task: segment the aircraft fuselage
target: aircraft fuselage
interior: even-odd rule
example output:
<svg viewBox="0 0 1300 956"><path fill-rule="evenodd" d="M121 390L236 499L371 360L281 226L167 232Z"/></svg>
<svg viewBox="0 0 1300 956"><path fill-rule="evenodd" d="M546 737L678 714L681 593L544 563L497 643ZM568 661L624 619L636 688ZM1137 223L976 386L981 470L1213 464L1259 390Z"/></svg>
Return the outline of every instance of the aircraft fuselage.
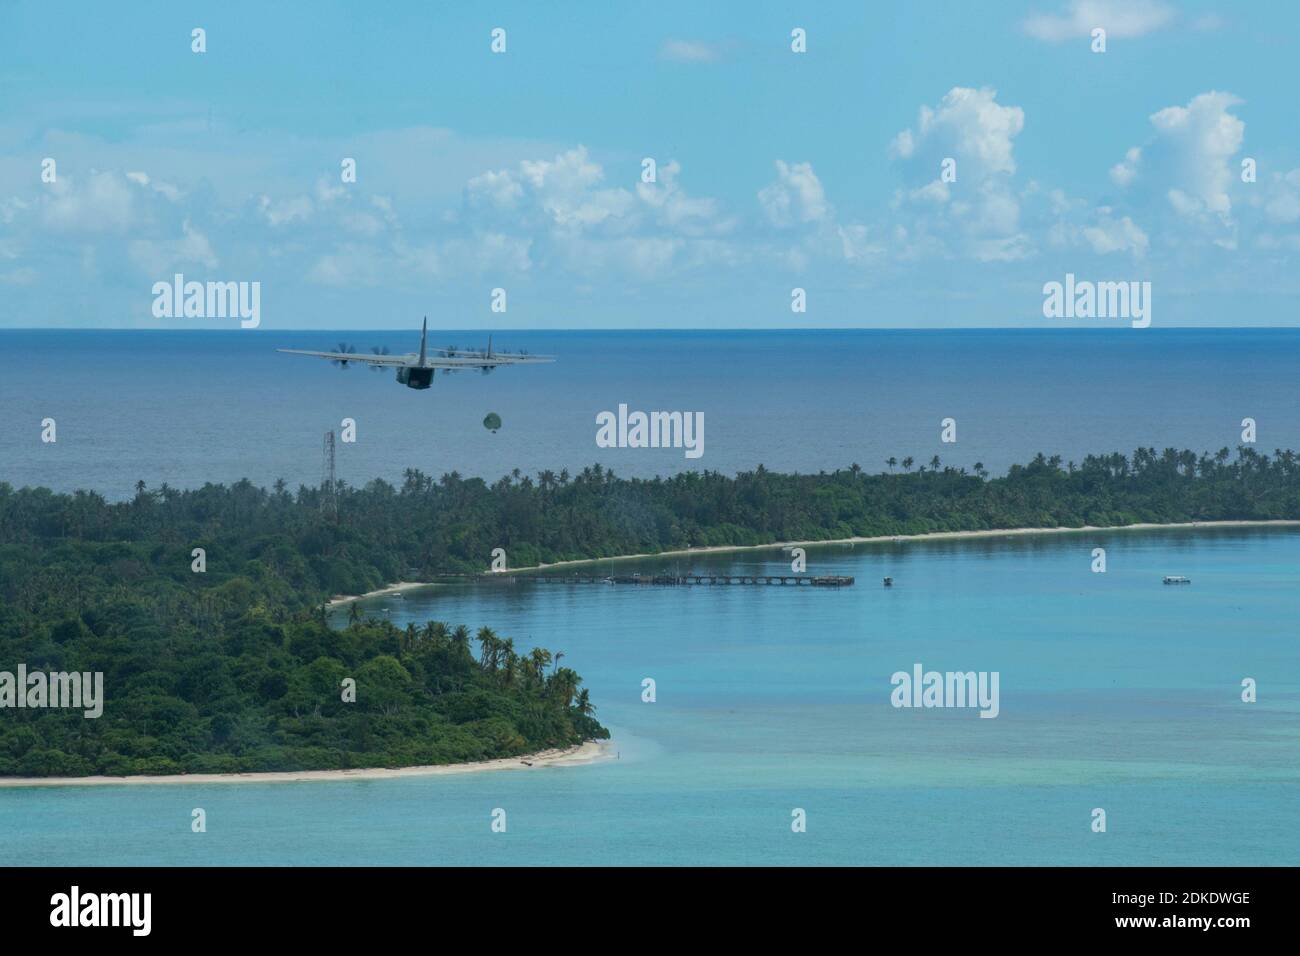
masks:
<svg viewBox="0 0 1300 956"><path fill-rule="evenodd" d="M430 388L435 370L431 368L413 367L397 367L396 372L396 380L410 388L422 390Z"/></svg>

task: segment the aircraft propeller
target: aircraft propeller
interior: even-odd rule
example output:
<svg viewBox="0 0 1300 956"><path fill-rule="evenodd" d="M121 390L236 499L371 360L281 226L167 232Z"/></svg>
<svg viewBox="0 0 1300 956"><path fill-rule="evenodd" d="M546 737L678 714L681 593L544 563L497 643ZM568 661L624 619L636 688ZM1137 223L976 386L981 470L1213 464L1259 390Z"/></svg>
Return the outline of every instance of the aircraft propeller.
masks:
<svg viewBox="0 0 1300 956"><path fill-rule="evenodd" d="M355 346L348 345L340 342L336 351L342 353L352 354L356 352ZM341 369L346 369L350 363L348 359L331 359L331 363Z"/></svg>

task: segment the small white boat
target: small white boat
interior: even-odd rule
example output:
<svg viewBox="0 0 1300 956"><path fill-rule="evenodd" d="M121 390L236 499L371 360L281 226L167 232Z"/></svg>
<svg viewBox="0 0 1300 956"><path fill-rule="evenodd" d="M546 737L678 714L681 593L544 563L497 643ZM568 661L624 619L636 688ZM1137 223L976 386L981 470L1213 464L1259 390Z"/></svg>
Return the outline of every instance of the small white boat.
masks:
<svg viewBox="0 0 1300 956"><path fill-rule="evenodd" d="M1190 578L1180 575L1165 575L1162 582L1166 585L1189 584L1191 583Z"/></svg>

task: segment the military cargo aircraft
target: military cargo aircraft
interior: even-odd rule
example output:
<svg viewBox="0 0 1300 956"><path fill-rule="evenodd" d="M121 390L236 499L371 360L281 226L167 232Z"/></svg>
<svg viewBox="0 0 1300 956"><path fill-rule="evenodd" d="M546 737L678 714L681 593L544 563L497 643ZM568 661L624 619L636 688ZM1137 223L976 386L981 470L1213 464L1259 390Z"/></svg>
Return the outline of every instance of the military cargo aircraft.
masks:
<svg viewBox="0 0 1300 956"><path fill-rule="evenodd" d="M386 368L394 368L397 382L413 389L429 389L435 372L441 370L444 374L478 368L484 375L503 365L539 364L556 361L553 356L530 355L525 352L497 352L493 350L490 336L487 348L481 351L472 350L427 348L427 316L422 325L419 352L400 355L389 355L386 349L373 348L371 354L357 353L353 347L341 344L338 352L291 349L276 349L282 353L306 355L330 360L335 366L345 370L353 364L363 364L377 371Z"/></svg>

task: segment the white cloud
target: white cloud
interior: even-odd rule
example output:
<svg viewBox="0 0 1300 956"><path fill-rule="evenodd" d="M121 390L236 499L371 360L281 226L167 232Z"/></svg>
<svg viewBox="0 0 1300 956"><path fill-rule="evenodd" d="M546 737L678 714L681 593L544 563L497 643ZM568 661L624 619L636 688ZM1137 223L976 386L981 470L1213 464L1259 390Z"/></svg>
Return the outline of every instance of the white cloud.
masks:
<svg viewBox="0 0 1300 956"><path fill-rule="evenodd" d="M645 280L658 278L672 271L685 244L681 238L659 236L655 237L627 237L596 243L582 241L569 250L570 258L566 265L570 270L595 277L609 269Z"/></svg>
<svg viewBox="0 0 1300 956"><path fill-rule="evenodd" d="M1300 169L1294 169L1283 175L1278 175L1273 178L1269 197L1265 205L1265 213L1271 221L1289 224L1300 220Z"/></svg>
<svg viewBox="0 0 1300 956"><path fill-rule="evenodd" d="M916 145L911 128L902 130L890 143L890 154L905 159L911 157L915 151Z"/></svg>
<svg viewBox="0 0 1300 956"><path fill-rule="evenodd" d="M177 187L169 183L153 181L144 171L130 171L125 174L127 179L142 186L150 187L173 203L181 201L183 195Z"/></svg>
<svg viewBox="0 0 1300 956"><path fill-rule="evenodd" d="M1050 42L1089 37L1092 30L1099 27L1105 29L1108 37L1122 39L1139 37L1171 24L1176 17L1176 11L1168 5L1157 0L1070 0L1064 10L1056 14L1033 14L1023 22L1024 31L1032 37Z"/></svg>
<svg viewBox="0 0 1300 956"><path fill-rule="evenodd" d="M836 234L839 240L841 253L844 259L848 261L853 261L873 259L883 253L884 248L871 240L868 228L861 224L851 224L837 227Z"/></svg>
<svg viewBox="0 0 1300 956"><path fill-rule="evenodd" d="M658 165L655 184L640 182L640 165L630 177L636 188L606 186L604 169L591 158L586 148L580 145L548 160L524 160L514 169L488 171L470 179L465 190L465 208L459 219L470 228L494 228L500 231L542 233L558 241L588 234L613 236L658 234L689 236L720 235L734 228L734 220L725 216L715 199L690 197L679 184L681 165L672 159Z"/></svg>
<svg viewBox="0 0 1300 956"><path fill-rule="evenodd" d="M634 227L638 211L636 195L629 189L603 187L604 169L589 157L586 147L580 146L562 153L550 160L523 160L515 170L489 171L471 179L466 186L465 197L469 211L488 221L575 234L602 228L608 232L624 232ZM507 213L502 217L493 217L491 213Z"/></svg>
<svg viewBox="0 0 1300 956"><path fill-rule="evenodd" d="M182 224L182 234L180 238L164 239L134 240L128 244L128 256L145 274L160 277L178 267L198 265L210 269L218 266L218 260L208 239L186 220Z"/></svg>
<svg viewBox="0 0 1300 956"><path fill-rule="evenodd" d="M669 39L664 42L660 49L660 57L665 60L684 63L702 63L715 62L721 58L722 50L720 46L699 41L676 39Z"/></svg>
<svg viewBox="0 0 1300 956"><path fill-rule="evenodd" d="M824 187L810 162L788 163L782 160L775 160L777 178L758 192L757 198L764 217L774 231L770 239L754 244L753 251L758 258L775 264L780 268L800 272L817 263L854 263L860 265L877 261L885 249L873 239L871 230L863 223L839 221L833 206L827 199Z"/></svg>
<svg viewBox="0 0 1300 956"><path fill-rule="evenodd" d="M990 282L1013 283L1034 270L1000 265L1058 252L1082 263L1099 256L1154 257L1162 270L1211 269L1237 238L1224 220L1243 218L1242 233L1259 260L1283 261L1300 243L1300 172L1274 173L1261 146L1260 183L1242 186L1237 173L1244 133L1230 94L1211 92L1152 114L1148 140L1124 151L1099 194L1084 198L1025 180L1025 157L1015 151L1028 118L990 89L956 87L919 108L888 146L899 179L891 208L858 211L859 190L848 180L843 188L816 156L777 159L731 203L689 192L692 179L675 159L661 158L656 183L641 182L640 148L598 159L582 145L466 140L445 130L398 130L358 135L345 143L289 138L282 153L260 147L275 139L242 141L235 168L223 171L209 134L176 150L159 140L105 143L77 139L78 149L50 148L34 134L3 150L0 172L31 165L24 152L84 155L55 188L30 175L0 199L0 232L21 241L21 255L7 255L0 239L0 279L9 302L58 296L60 278L104 290L120 284L130 313L140 293L138 270L163 278L173 270L223 269L209 278L275 278L285 289L306 279L303 301L348 302L347 290L365 290L353 302L457 294L527 276L532 302L585 287L595 297L622 294L651 301L657 288L670 294L761 288L765 280L806 271L809 286L851 289L881 286L937 268L953 270L953 286L978 284L983 262ZM357 156L359 182L342 185L334 156ZM957 160L956 182L940 179L942 158ZM112 173L84 172L107 153Z"/></svg>
<svg viewBox="0 0 1300 956"><path fill-rule="evenodd" d="M758 199L769 221L778 228L785 228L798 224L817 223L827 220L831 214L822 185L809 162L789 164L781 160L775 162L778 179L758 192Z"/></svg>
<svg viewBox="0 0 1300 956"><path fill-rule="evenodd" d="M1160 206L1182 224L1167 231L1171 240L1183 243L1199 237L1230 248L1235 244L1236 221L1233 216L1233 196L1238 168L1233 159L1244 141L1245 123L1230 111L1242 101L1230 93L1211 91L1194 96L1185 106L1168 106L1149 116L1154 136L1143 146L1129 148L1123 161L1110 169L1111 179L1125 190L1126 201L1144 208L1144 218L1157 216Z"/></svg>
<svg viewBox="0 0 1300 956"><path fill-rule="evenodd" d="M731 231L736 223L723 215L719 202L711 198L688 197L677 181L681 168L677 161L671 160L657 168L656 183L636 182L637 197L648 207L654 210L660 224L670 229L690 235L719 234Z"/></svg>
<svg viewBox="0 0 1300 956"><path fill-rule="evenodd" d="M1024 128L1024 114L1022 108L998 105L996 90L955 87L943 97L936 109L923 105L920 109L916 131L905 129L896 136L891 145L892 154L901 159L922 159L933 163L932 176L938 177L940 160L947 157L958 159L959 175L972 175L978 180L995 173L1015 173L1014 139Z"/></svg>
<svg viewBox="0 0 1300 956"><path fill-rule="evenodd" d="M315 190L318 201L323 204L329 204L344 198L348 195L348 187L340 182L332 182L322 176L317 179Z"/></svg>
<svg viewBox="0 0 1300 956"><path fill-rule="evenodd" d="M1095 252L1103 255L1118 252L1130 252L1139 257L1145 256L1149 248L1149 239L1146 233L1127 216L1117 218L1113 217L1110 207L1100 207L1096 224L1082 228L1082 235Z"/></svg>
<svg viewBox="0 0 1300 956"><path fill-rule="evenodd" d="M1042 232L1050 246L1056 249L1083 250L1102 256L1126 252L1136 259L1144 259L1151 247L1149 234L1130 216L1119 213L1109 205L1095 206L1086 199L1068 196L1062 189L1035 191L1029 214L1035 229Z"/></svg>
<svg viewBox="0 0 1300 956"><path fill-rule="evenodd" d="M1149 117L1159 136L1170 148L1172 181L1169 198L1183 214L1213 213L1226 218L1231 212L1231 201L1227 190L1233 174L1227 161L1240 149L1246 124L1228 111L1243 101L1231 94L1212 91L1195 96L1187 106L1170 106ZM1175 200L1174 193L1180 194L1181 199Z"/></svg>
<svg viewBox="0 0 1300 956"><path fill-rule="evenodd" d="M1112 181L1121 186L1126 186L1136 177L1141 159L1141 148L1132 146L1126 153L1124 160L1112 167L1109 172Z"/></svg>
<svg viewBox="0 0 1300 956"><path fill-rule="evenodd" d="M523 198L523 186L518 177L507 171L489 171L469 181L466 192L476 200L482 201L500 209L511 209Z"/></svg>
<svg viewBox="0 0 1300 956"><path fill-rule="evenodd" d="M40 206L43 225L53 231L79 233L125 232L141 224L143 214L136 184L119 173L93 171L83 180L62 176L47 188L51 191L42 197Z"/></svg>
<svg viewBox="0 0 1300 956"><path fill-rule="evenodd" d="M1010 236L987 238L975 238L969 242L967 250L971 257L980 262L1011 262L1027 258L1033 254L1032 244L1026 234L1019 233Z"/></svg>
<svg viewBox="0 0 1300 956"><path fill-rule="evenodd" d="M951 197L951 192L948 184L939 179L936 179L922 187L911 191L909 195L911 199L931 201L940 205L949 201Z"/></svg>
<svg viewBox="0 0 1300 956"><path fill-rule="evenodd" d="M936 248L963 254L980 261L1003 261L1023 258L1032 253L1032 241L1019 229L1020 203L1012 184L1016 166L1013 143L1024 127L1024 110L998 103L995 89L954 87L933 107L922 105L915 127L902 130L892 141L888 150L899 164L909 185L897 194L894 208L912 214L905 230L916 254ZM945 182L941 174L946 159L955 161L955 182Z"/></svg>
<svg viewBox="0 0 1300 956"><path fill-rule="evenodd" d="M460 210L442 216L436 227L441 234L413 241L404 238L388 200L376 200L372 210L358 210L343 217L342 224L358 236L382 238L381 213L393 236L385 245L350 243L316 259L308 273L313 282L338 286L376 284L381 281L409 282L412 277L450 281L468 275L518 276L540 269L607 280L618 277L648 279L729 259L724 236L736 222L723 214L716 200L689 196L680 184L681 165L672 159L658 165L656 183L640 182L640 164L628 172L629 187L607 185L604 168L581 145L545 159L523 159L515 166L476 173L465 182Z"/></svg>
<svg viewBox="0 0 1300 956"><path fill-rule="evenodd" d="M314 206L311 199L305 195L282 200L274 200L264 194L260 199L259 209L267 222L274 227L307 220L312 216Z"/></svg>
<svg viewBox="0 0 1300 956"><path fill-rule="evenodd" d="M374 248L356 244L347 244L339 249L318 258L307 273L308 280L317 284L336 287L373 286L381 283L385 265L383 254Z"/></svg>

